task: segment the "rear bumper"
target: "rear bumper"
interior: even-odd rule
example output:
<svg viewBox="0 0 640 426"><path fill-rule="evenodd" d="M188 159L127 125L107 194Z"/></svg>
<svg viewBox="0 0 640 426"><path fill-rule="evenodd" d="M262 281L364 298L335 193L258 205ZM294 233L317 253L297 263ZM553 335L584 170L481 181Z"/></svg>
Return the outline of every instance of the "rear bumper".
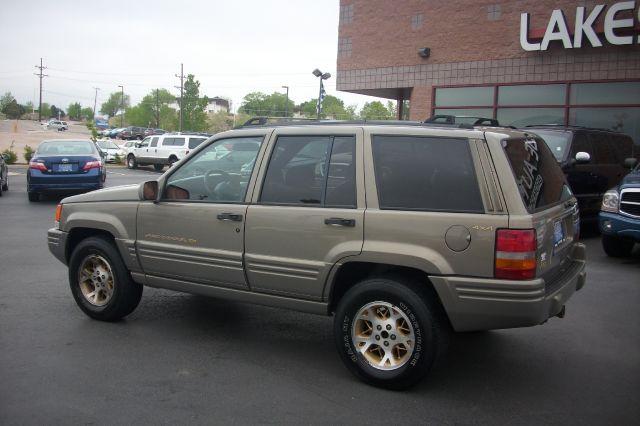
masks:
<svg viewBox="0 0 640 426"><path fill-rule="evenodd" d="M29 170L29 174L27 182L27 190L30 192L57 192L81 190L87 191L99 189L103 189L103 169L90 169L87 173L81 174L71 174L67 175L61 174L45 174L38 171Z"/></svg>
<svg viewBox="0 0 640 426"><path fill-rule="evenodd" d="M60 261L65 264L67 263L66 258L66 248L68 233L67 233L56 228L52 228L48 230L47 241L48 239L48 247L51 253Z"/></svg>
<svg viewBox="0 0 640 426"><path fill-rule="evenodd" d="M28 192L55 192L76 191L85 190L87 191L100 189L104 188L102 182L94 183L96 182L88 182L84 183L71 183L63 184L65 183L28 184Z"/></svg>
<svg viewBox="0 0 640 426"><path fill-rule="evenodd" d="M636 219L618 214L606 212L600 212L599 217L599 228L603 234L612 236L628 238L640 241L640 219Z"/></svg>
<svg viewBox="0 0 640 426"><path fill-rule="evenodd" d="M572 295L584 286L586 279L586 251L584 245L579 243L574 246L570 262L548 282L541 278L527 281L516 281L460 277L431 277L432 282L436 288L453 327L457 331L467 331L512 328L537 325L558 314Z"/></svg>

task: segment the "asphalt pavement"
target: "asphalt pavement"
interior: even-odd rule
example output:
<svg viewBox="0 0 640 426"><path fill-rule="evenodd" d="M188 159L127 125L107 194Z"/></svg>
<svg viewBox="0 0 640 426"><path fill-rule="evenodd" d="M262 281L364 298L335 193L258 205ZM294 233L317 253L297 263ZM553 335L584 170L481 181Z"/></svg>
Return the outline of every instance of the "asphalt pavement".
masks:
<svg viewBox="0 0 640 426"><path fill-rule="evenodd" d="M204 423L389 424L637 424L640 418L640 249L628 260L609 259L603 254L597 234L588 235L588 284L569 301L565 319L555 318L538 327L455 335L447 358L420 386L405 392L385 391L362 384L344 368L333 346L331 318L146 288L138 309L123 322L103 323L89 319L76 306L69 291L66 267L55 259L47 249L46 230L53 225L56 197L37 203L27 202L25 167L11 167L10 189L0 200L0 424L200 424ZM141 182L159 176L155 171L111 167L106 181L109 186Z"/></svg>

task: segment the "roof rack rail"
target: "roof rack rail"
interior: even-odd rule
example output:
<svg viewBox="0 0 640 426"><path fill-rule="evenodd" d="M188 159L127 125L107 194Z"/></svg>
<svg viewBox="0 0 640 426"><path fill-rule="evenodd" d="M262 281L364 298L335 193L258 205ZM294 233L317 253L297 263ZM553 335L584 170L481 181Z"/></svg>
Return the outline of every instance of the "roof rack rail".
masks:
<svg viewBox="0 0 640 426"><path fill-rule="evenodd" d="M255 117L248 120L243 124L235 129L276 126L275 127L293 126L316 125L380 125L382 126L387 125L425 127L445 127L465 129L474 129L472 125L465 123L454 124L438 123L427 123L420 121L394 120L369 120L365 119L357 120L332 120L320 119L322 120L304 118L298 119L271 117ZM275 121L269 121L270 119Z"/></svg>
<svg viewBox="0 0 640 426"><path fill-rule="evenodd" d="M527 125L523 127L528 128L555 127L573 129L595 130L600 131L610 132L617 133L622 133L618 131L611 129L592 127L586 126L572 125L568 125L553 123L549 123L551 124L547 124Z"/></svg>

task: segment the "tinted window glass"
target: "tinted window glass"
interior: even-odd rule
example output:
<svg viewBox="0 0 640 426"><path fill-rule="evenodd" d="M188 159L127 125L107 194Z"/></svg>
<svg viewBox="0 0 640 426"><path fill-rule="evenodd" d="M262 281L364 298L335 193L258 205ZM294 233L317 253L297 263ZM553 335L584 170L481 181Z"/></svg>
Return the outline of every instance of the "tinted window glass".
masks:
<svg viewBox="0 0 640 426"><path fill-rule="evenodd" d="M537 129L532 129L532 131L541 136L549 148L558 161L563 161L566 157L571 139L571 133L564 131L543 130Z"/></svg>
<svg viewBox="0 0 640 426"><path fill-rule="evenodd" d="M331 136L280 136L277 140L268 167L263 186L261 197L261 202L265 203L286 204L300 204L321 206L323 202L325 178L327 171L327 160L332 140Z"/></svg>
<svg viewBox="0 0 640 426"><path fill-rule="evenodd" d="M640 82L608 82L604 83L588 83L572 84L571 89L571 105L582 104L636 104L640 96Z"/></svg>
<svg viewBox="0 0 640 426"><path fill-rule="evenodd" d="M181 166L168 178L164 198L170 200L189 200L230 203L244 202L247 187L263 137L245 137L219 140L209 145ZM227 154L221 158L217 155L217 149L223 145L228 149Z"/></svg>
<svg viewBox="0 0 640 426"><path fill-rule="evenodd" d="M158 142L158 138L152 138L151 140L150 147L156 147Z"/></svg>
<svg viewBox="0 0 640 426"><path fill-rule="evenodd" d="M582 132L574 133L571 150L571 158L575 158L576 154L580 152L587 152L591 157L595 156L593 147L590 139L586 135L586 134Z"/></svg>
<svg viewBox="0 0 640 426"><path fill-rule="evenodd" d="M555 158L543 140L539 138L524 139L520 138L506 139L502 141L503 148L509 161L521 195L527 210L532 213L570 198L571 192L565 182L565 177Z"/></svg>
<svg viewBox="0 0 640 426"><path fill-rule="evenodd" d="M416 210L483 213L484 209L478 186L468 141L466 139L406 136L374 136L373 142L374 165L379 198L380 209Z"/></svg>
<svg viewBox="0 0 640 426"><path fill-rule="evenodd" d="M45 141L40 144L37 149L37 154L42 155L89 155L97 153L93 143L88 141L74 141L68 140L66 141Z"/></svg>
<svg viewBox="0 0 640 426"><path fill-rule="evenodd" d="M526 85L504 86L499 86L498 105L563 105L565 102L566 88L566 84L546 84L542 85Z"/></svg>
<svg viewBox="0 0 640 426"><path fill-rule="evenodd" d="M478 106L493 105L494 87L463 87L461 88L440 88L436 89L436 94L435 105L439 107L444 106Z"/></svg>
<svg viewBox="0 0 640 426"><path fill-rule="evenodd" d="M595 163L600 164L616 164L616 157L613 146L611 142L611 135L603 132L596 132L594 133L590 133L589 137L592 143L595 154Z"/></svg>
<svg viewBox="0 0 640 426"><path fill-rule="evenodd" d="M193 149L200 145L200 144L206 140L207 139L201 138L189 138L189 149Z"/></svg>
<svg viewBox="0 0 640 426"><path fill-rule="evenodd" d="M172 146L180 147L184 146L185 142L185 138L183 137L179 137L181 138L173 138L173 141Z"/></svg>
<svg viewBox="0 0 640 426"><path fill-rule="evenodd" d="M499 108L497 111L497 118L500 124L506 126L522 127L530 125L560 124L564 124L564 109L560 108Z"/></svg>
<svg viewBox="0 0 640 426"><path fill-rule="evenodd" d="M355 156L356 145L354 137L335 137L332 147L326 186L326 194L325 205L329 207L356 208L356 167Z"/></svg>
<svg viewBox="0 0 640 426"><path fill-rule="evenodd" d="M168 138L164 138L162 142L162 146L172 146L173 144L173 138L167 137Z"/></svg>

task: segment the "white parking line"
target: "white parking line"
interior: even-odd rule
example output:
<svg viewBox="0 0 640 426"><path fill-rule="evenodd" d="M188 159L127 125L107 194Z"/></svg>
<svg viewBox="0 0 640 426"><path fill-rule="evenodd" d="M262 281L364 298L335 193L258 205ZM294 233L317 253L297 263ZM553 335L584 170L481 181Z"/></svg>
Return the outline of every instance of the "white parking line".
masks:
<svg viewBox="0 0 640 426"><path fill-rule="evenodd" d="M17 176L24 175L24 173L10 172L8 172L8 176Z"/></svg>

